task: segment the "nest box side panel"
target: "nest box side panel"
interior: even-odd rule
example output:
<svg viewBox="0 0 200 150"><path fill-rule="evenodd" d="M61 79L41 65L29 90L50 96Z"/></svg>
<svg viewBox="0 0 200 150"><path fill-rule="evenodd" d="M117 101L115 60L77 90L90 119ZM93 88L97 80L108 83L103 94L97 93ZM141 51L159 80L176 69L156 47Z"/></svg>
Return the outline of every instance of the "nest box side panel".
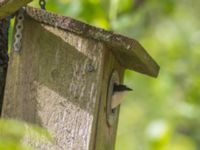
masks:
<svg viewBox="0 0 200 150"><path fill-rule="evenodd" d="M15 118L38 124L48 129L55 137L55 144L49 144L49 145L34 143L28 140L37 150L85 150L92 149L91 141L93 140L96 127L97 110L100 98L101 82L103 73L104 45L100 42L85 38L47 25L41 24L33 20L26 16L24 22L24 27L22 41L22 48L20 52L12 52L9 64L7 80L3 108L3 117Z"/></svg>
<svg viewBox="0 0 200 150"><path fill-rule="evenodd" d="M109 49L106 49L105 56L104 66L103 73L103 77L101 91L100 103L99 110L97 126L95 144L94 150L114 150L117 131L118 122L119 112L120 107L118 107L114 110L115 112L115 120L114 120L112 125L109 125L108 122L108 117L106 113L107 107L112 107L108 105L109 84L114 71L118 75L119 79L118 83L122 83L123 82L124 72L124 67L121 66L116 59L116 58L113 54Z"/></svg>

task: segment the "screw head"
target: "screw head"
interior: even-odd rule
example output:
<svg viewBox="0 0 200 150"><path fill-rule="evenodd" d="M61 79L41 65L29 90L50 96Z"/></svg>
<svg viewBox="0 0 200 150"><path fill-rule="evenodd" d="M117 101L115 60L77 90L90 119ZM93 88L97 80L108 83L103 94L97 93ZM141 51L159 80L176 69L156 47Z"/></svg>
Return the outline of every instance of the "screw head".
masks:
<svg viewBox="0 0 200 150"><path fill-rule="evenodd" d="M95 67L91 64L88 64L86 67L87 72L94 72L95 71Z"/></svg>

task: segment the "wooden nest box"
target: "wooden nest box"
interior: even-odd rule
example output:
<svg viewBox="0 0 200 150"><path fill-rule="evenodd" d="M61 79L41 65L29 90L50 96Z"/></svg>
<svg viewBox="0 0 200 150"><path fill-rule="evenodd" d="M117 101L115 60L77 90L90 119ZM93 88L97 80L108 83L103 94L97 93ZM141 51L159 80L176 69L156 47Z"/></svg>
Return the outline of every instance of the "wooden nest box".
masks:
<svg viewBox="0 0 200 150"><path fill-rule="evenodd" d="M25 13L25 18L23 22L24 28L22 32L21 48L19 52L12 51L8 71L3 108L3 117L15 118L38 124L48 129L55 137L55 143L51 145L35 145L36 149L45 150L114 150L119 108L116 108L114 111L109 108L110 95L114 83L121 83L123 80L124 70L129 69L151 76L156 77L160 68L139 43L135 40L97 28L70 18L57 15L43 10L27 7Z"/></svg>

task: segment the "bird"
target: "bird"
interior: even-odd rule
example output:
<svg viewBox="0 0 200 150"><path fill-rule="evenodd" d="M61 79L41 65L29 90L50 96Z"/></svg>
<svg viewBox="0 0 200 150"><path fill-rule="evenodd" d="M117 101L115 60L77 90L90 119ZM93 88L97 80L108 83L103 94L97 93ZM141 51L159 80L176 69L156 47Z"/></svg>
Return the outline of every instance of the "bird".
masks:
<svg viewBox="0 0 200 150"><path fill-rule="evenodd" d="M125 85L121 84L114 84L112 97L111 100L111 109L114 109L120 105L123 100L124 96L130 91L134 91L133 90Z"/></svg>

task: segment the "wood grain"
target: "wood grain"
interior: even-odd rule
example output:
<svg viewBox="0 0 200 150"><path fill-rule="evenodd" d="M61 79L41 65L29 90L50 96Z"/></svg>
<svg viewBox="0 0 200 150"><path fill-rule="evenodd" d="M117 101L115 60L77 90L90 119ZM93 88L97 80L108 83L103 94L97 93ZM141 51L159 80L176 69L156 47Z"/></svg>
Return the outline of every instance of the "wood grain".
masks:
<svg viewBox="0 0 200 150"><path fill-rule="evenodd" d="M123 80L124 72L124 68L118 63L111 51L107 50L106 51L105 57L105 61L102 84L100 101L98 119L97 125L95 146L94 150L114 150L115 146L116 135L117 131L118 120L119 112L120 107L117 107L115 111L117 119L116 120L112 126L108 125L107 120L106 110L107 108L105 107L109 107L111 106L107 106L108 90L109 82L112 74L115 70L119 75L120 81L122 84Z"/></svg>
<svg viewBox="0 0 200 150"><path fill-rule="evenodd" d="M62 16L51 13L44 10L34 8L30 7L26 7L26 11L29 16L38 21L42 23L48 24L55 27L63 29L63 30L72 32L76 34L81 35L85 37L97 40L102 42L112 51L116 58L124 68L134 70L136 71L156 78L159 72L159 66L145 50L142 46L137 40L126 37L122 35L117 34L89 25L76 20L69 17Z"/></svg>
<svg viewBox="0 0 200 150"><path fill-rule="evenodd" d="M21 51L17 52L12 52L9 64L7 80L3 108L3 117L14 118L23 120L40 125L48 129L55 136L55 143L47 145L31 141L27 138L25 141L32 144L36 150L114 150L118 119L117 119L112 126L107 124L107 114L106 116L108 86L111 75L115 70L119 75L120 81L122 83L124 71L127 68L155 77L158 75L159 67L156 63L138 42L135 40L94 27L75 20L71 18L60 16L38 9L27 7L25 17ZM119 112L119 106L115 111L118 118Z"/></svg>
<svg viewBox="0 0 200 150"><path fill-rule="evenodd" d="M18 53L12 52L9 64L6 88L3 109L3 117L15 118L38 124L48 129L55 137L55 144L49 145L40 144L29 141L38 150L85 150L92 149L91 141L95 138L96 123L97 117L97 109L99 104L101 84L103 74L104 48L103 44L99 42L67 32L61 30L47 25L42 25L33 20L28 17L25 18L22 42L22 50ZM88 65L93 66L94 71L88 70Z"/></svg>

